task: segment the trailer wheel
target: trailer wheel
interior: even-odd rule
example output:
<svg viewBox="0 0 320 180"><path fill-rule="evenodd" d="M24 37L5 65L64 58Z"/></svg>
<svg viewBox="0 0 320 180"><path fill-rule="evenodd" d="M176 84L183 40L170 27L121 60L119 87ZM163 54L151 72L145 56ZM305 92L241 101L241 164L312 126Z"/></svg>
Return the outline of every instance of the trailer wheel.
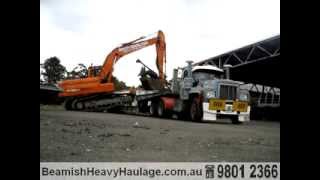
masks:
<svg viewBox="0 0 320 180"><path fill-rule="evenodd" d="M159 117L165 117L165 113L164 104L162 100L159 100L157 108L157 113Z"/></svg>
<svg viewBox="0 0 320 180"><path fill-rule="evenodd" d="M138 108L139 112L140 112L144 113L149 111L148 106L146 101L140 101L142 102L138 102Z"/></svg>
<svg viewBox="0 0 320 180"><path fill-rule="evenodd" d="M192 121L202 122L203 113L202 112L202 108L201 104L202 105L199 98L195 97L196 98L193 98L191 102L189 115L189 119Z"/></svg>
<svg viewBox="0 0 320 180"><path fill-rule="evenodd" d="M152 101L150 106L150 110L149 108L151 116L155 116L153 117L157 116L157 105L156 101Z"/></svg>

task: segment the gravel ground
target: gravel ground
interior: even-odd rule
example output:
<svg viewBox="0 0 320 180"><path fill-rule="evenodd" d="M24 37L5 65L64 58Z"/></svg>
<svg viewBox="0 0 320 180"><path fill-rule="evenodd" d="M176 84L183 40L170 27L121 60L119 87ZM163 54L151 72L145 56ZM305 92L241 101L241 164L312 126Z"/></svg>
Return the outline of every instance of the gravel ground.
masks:
<svg viewBox="0 0 320 180"><path fill-rule="evenodd" d="M60 162L130 162L136 161L142 162L152 162L156 161L165 162L194 162L235 161L273 161L280 162L280 122L253 121L239 125L233 125L227 120L222 120L218 122L206 123L198 123L178 120L176 119L166 119L120 114L66 111L61 106L40 106L40 162L47 162L55 161Z"/></svg>

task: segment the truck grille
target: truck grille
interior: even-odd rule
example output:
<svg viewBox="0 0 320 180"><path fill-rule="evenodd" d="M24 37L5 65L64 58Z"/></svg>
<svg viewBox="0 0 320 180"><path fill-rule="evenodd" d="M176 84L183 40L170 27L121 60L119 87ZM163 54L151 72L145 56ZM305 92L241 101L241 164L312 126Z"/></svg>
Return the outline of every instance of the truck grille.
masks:
<svg viewBox="0 0 320 180"><path fill-rule="evenodd" d="M234 86L220 85L220 98L222 99L231 100L235 100L237 96L237 87Z"/></svg>

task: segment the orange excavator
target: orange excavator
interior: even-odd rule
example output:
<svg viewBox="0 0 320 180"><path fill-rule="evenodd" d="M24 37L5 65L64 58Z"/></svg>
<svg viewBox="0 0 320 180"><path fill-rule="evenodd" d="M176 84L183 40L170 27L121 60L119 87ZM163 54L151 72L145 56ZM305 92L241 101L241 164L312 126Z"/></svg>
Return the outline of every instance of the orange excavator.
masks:
<svg viewBox="0 0 320 180"><path fill-rule="evenodd" d="M59 87L64 90L58 96L66 98L64 105L67 110L88 110L107 109L111 107L131 101L129 96L120 95L115 93L115 86L112 80L112 75L114 64L122 57L131 53L152 45L156 45L156 63L158 71L158 78L161 86L164 87L166 82L165 79L164 67L166 62L166 46L164 33L160 30L159 30L156 37L148 38L144 36L139 38L135 40L121 45L112 50L107 56L102 66L92 66L88 68L88 75L86 78L67 80L65 80L59 83Z"/></svg>

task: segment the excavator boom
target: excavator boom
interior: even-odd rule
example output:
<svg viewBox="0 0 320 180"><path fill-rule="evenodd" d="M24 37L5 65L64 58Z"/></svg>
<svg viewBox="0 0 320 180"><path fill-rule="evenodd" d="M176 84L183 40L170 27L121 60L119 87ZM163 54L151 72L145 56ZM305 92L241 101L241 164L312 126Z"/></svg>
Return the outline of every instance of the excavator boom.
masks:
<svg viewBox="0 0 320 180"><path fill-rule="evenodd" d="M130 42L122 44L121 46L114 49L108 54L101 68L101 70L98 76L92 77L90 76L86 78L80 79L68 80L62 81L59 85L64 91L58 95L64 97L68 97L85 96L97 94L102 93L110 93L114 92L114 85L112 81L112 77L113 67L116 62L122 57L131 53L152 45L156 45L156 54L157 52L156 63L157 67L161 84L164 86L165 81L165 77L163 69L166 62L166 47L164 34L162 31L158 31L157 36L149 39L142 37Z"/></svg>

